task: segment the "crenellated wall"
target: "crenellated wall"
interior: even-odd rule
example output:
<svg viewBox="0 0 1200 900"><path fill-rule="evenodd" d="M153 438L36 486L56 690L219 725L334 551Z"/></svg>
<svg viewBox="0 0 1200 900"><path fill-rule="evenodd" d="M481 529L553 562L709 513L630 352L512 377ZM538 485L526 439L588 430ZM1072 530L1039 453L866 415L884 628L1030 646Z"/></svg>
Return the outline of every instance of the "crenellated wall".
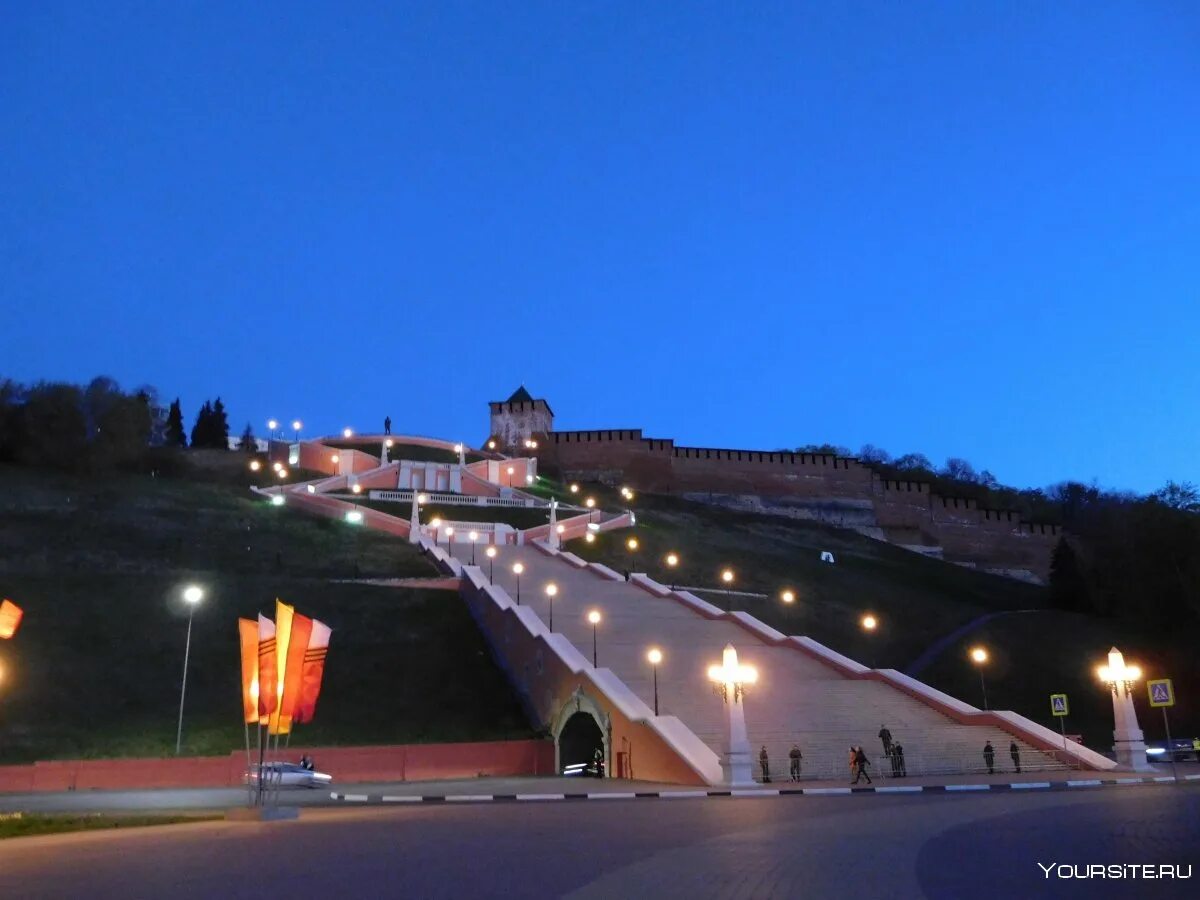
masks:
<svg viewBox="0 0 1200 900"><path fill-rule="evenodd" d="M644 437L640 428L576 431L557 431L538 436L537 457L565 478L623 483L642 491L683 494L788 498L787 511L804 510L809 517L844 526L848 525L906 547L930 552L956 564L1046 580L1059 528L1022 522L1016 511L981 508L974 499L939 495L928 482L884 478L870 465L855 458L826 454L677 446L673 440ZM863 523L864 513L874 519Z"/></svg>

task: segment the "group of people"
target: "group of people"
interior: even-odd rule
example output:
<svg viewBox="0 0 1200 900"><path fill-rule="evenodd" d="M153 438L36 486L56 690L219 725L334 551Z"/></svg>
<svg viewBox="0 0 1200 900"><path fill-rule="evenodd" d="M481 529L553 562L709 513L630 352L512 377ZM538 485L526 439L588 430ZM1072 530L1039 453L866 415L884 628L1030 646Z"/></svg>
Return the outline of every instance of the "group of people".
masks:
<svg viewBox="0 0 1200 900"><path fill-rule="evenodd" d="M983 751L984 760L990 775L995 773L995 750L989 740L985 744ZM1014 741L1010 743L1009 753L1016 773L1021 773L1020 748Z"/></svg>
<svg viewBox="0 0 1200 900"><path fill-rule="evenodd" d="M793 744L789 754L790 782L800 782L802 753L798 744ZM769 763L769 756L766 746L762 745L759 755L759 762L762 774L763 783L771 783Z"/></svg>
<svg viewBox="0 0 1200 900"><path fill-rule="evenodd" d="M882 743L884 755L889 759L893 777L906 777L907 773L903 745L898 741L894 741L891 732L885 725L881 725L878 736Z"/></svg>

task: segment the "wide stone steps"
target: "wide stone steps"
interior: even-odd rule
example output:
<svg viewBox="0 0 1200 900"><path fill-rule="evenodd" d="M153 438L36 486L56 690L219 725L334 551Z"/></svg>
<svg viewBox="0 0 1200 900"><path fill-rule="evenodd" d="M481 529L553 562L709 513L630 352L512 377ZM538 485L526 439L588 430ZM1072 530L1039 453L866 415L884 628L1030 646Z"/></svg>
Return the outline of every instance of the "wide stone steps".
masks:
<svg viewBox="0 0 1200 900"><path fill-rule="evenodd" d="M719 662L727 642L737 647L740 661L757 667L759 681L748 689L745 704L746 723L755 755L766 744L772 772L786 779L789 750L795 741L802 747L804 775L824 778L848 776L847 751L850 744L863 746L873 764L868 770L873 776L891 777L891 762L884 756L876 735L882 724L903 744L908 775L971 772L984 768L983 745L990 739L999 771L1013 768L1007 751L1013 736L999 728L959 724L935 709L883 682L848 677L825 663L794 648L769 645L735 623L707 619L675 599L657 597L625 581L608 581L530 547L503 547L495 563L495 581L516 599L518 587L510 565L518 560L526 567L520 578L520 600L548 624L552 615L544 587L553 581L558 590L553 605L553 630L568 639L589 661L593 654L593 629L585 617L594 608L603 616L594 633L598 667L609 669L652 709L654 702L654 682L646 654L651 646L660 648L665 656L657 672L659 713L675 716L719 755L725 735L725 709L707 678L707 666ZM1022 768L1063 767L1056 760L1020 742Z"/></svg>

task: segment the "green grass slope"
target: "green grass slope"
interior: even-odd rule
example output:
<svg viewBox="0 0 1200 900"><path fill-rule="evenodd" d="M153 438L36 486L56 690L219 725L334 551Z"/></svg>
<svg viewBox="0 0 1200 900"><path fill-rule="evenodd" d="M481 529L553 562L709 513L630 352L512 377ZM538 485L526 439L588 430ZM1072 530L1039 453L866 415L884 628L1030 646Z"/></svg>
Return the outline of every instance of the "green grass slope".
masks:
<svg viewBox="0 0 1200 900"><path fill-rule="evenodd" d="M1111 743L1112 716L1109 695L1092 673L1114 643L1146 670L1148 677L1174 677L1181 699L1172 731L1178 737L1200 729L1196 698L1200 690L1200 669L1188 635L1153 633L1132 620L1100 619L1048 609L1047 589L929 559L849 531L813 522L734 512L670 497L638 495L630 505L609 488L586 483L578 496L595 496L607 510L631 505L637 514L637 529L599 535L594 544L572 540L568 549L587 559L603 562L618 571L644 571L667 584L720 588L719 573L726 565L737 573L732 589L768 594L766 598L698 594L723 608L743 609L788 635L807 635L869 666L906 670L941 639L985 614L1002 613L949 645L915 677L977 706L982 704L978 670L966 659L969 647L982 643L992 655L985 670L990 707L1017 711L1057 731L1058 725L1049 712L1049 693L1068 692L1073 707L1066 731L1083 735L1089 744L1106 749ZM1145 707L1143 686L1139 686L1139 718L1148 738L1162 735L1161 714ZM861 629L860 616L870 611L880 622L873 634ZM673 574L663 560L673 550L681 562ZM797 600L789 606L779 599L784 588L794 590ZM640 541L636 555L626 547L631 533ZM836 555L834 565L819 561L823 549ZM561 495L561 488L548 483L541 489Z"/></svg>
<svg viewBox="0 0 1200 900"><path fill-rule="evenodd" d="M0 467L0 592L25 608L25 618L15 640L0 642L0 761L173 753L187 618L179 592L193 581L206 589L205 600L195 613L184 728L184 753L224 753L242 745L236 618L272 612L276 596L329 623L334 630L323 693L314 723L297 731L296 741L330 744L497 739L530 735L523 716L461 601L452 593L343 583L338 579L416 577L436 574L428 562L403 541L344 523L304 517L256 498L245 490L251 475L235 454L220 454L195 468L191 477L110 476L90 478Z"/></svg>

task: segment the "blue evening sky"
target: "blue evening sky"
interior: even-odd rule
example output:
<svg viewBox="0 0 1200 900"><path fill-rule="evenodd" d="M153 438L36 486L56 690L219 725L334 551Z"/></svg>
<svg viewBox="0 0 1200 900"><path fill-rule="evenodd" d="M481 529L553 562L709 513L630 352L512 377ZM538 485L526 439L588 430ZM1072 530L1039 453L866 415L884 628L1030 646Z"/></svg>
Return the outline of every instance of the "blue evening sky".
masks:
<svg viewBox="0 0 1200 900"><path fill-rule="evenodd" d="M1170 478L1200 480L1200 294L1200 6L1192 2L794 3L441 2L429 3L9 3L0 21L0 374L21 380L111 377L182 397L189 422L203 398L223 395L234 426L299 415L311 432L374 427L390 412L396 428L477 442L487 433L487 403L524 384L553 404L559 428L632 427L694 445L769 449L822 442L961 456L1019 487L1075 478L1146 491Z"/></svg>

